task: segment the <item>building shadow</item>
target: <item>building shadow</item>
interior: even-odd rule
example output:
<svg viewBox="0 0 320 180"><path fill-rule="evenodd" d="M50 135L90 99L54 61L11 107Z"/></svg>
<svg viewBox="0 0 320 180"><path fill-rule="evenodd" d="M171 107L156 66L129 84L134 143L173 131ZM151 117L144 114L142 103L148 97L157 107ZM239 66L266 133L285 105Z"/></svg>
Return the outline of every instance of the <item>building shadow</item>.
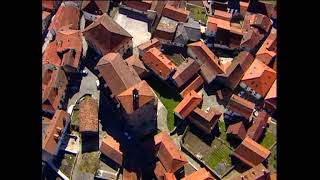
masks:
<svg viewBox="0 0 320 180"><path fill-rule="evenodd" d="M203 132L192 124L190 124L190 132L197 136L199 138L205 143L209 146L211 146L212 142L216 137L217 134L213 133L207 134Z"/></svg>
<svg viewBox="0 0 320 180"><path fill-rule="evenodd" d="M82 153L92 152L94 151L98 151L99 149L99 133L82 133L81 135L82 143L82 147L81 145L82 149Z"/></svg>

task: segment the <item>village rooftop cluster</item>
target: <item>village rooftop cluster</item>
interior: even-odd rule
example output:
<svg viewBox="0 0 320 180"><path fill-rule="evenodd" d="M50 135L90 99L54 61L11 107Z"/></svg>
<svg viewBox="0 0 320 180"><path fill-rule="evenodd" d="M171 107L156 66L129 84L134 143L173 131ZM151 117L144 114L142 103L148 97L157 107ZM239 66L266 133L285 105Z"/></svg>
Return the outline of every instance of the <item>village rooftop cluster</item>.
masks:
<svg viewBox="0 0 320 180"><path fill-rule="evenodd" d="M127 1L46 1L42 0L42 175L43 179L104 179L131 180L136 179L181 180L206 180L223 179L238 180L276 179L277 170L276 165L277 93L277 18L276 1L243 0L237 1L226 0L200 1L133 0Z"/></svg>

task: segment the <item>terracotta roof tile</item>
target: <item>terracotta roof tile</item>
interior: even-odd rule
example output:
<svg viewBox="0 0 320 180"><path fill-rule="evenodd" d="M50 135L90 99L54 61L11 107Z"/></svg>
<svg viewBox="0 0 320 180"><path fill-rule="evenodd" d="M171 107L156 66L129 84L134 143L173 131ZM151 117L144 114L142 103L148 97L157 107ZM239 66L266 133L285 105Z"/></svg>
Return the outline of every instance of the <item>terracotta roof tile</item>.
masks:
<svg viewBox="0 0 320 180"><path fill-rule="evenodd" d="M164 176L164 180L177 180L174 174L175 173L165 173Z"/></svg>
<svg viewBox="0 0 320 180"><path fill-rule="evenodd" d="M141 81L137 74L133 72L132 71L122 58L119 53L108 53L108 54L102 57L99 61L97 65L97 69L98 69L100 74L105 81L107 85L110 89L113 95L117 95L134 85Z"/></svg>
<svg viewBox="0 0 320 180"><path fill-rule="evenodd" d="M216 16L209 16L207 20L207 23L208 29L206 30L215 32L217 29L218 28L224 29L226 30L230 30L230 21L228 21L224 19L217 18Z"/></svg>
<svg viewBox="0 0 320 180"><path fill-rule="evenodd" d="M58 9L48 29L51 29L58 30L62 27L71 25L70 26L70 29L77 30L79 29L80 15L80 9L73 6L67 6L61 5Z"/></svg>
<svg viewBox="0 0 320 180"><path fill-rule="evenodd" d="M267 94L265 98L265 103L271 105L272 108L275 109L277 108L277 80L275 80L273 84Z"/></svg>
<svg viewBox="0 0 320 180"><path fill-rule="evenodd" d="M150 49L154 47L158 48L159 50L161 46L161 45L160 41L156 38L154 38L150 40L144 43L143 43L138 46L138 49L144 52L144 53Z"/></svg>
<svg viewBox="0 0 320 180"><path fill-rule="evenodd" d="M129 114L135 111L134 106L134 90L137 90L138 94L138 107L135 107L138 109L142 107L146 104L152 102L153 102L157 99L152 89L147 83L145 80L144 80L132 86L118 95L117 95L116 99L117 98L122 106L125 110L127 114Z"/></svg>
<svg viewBox="0 0 320 180"><path fill-rule="evenodd" d="M129 0L125 0L121 2L123 3L123 4L131 8L137 9L138 10L143 11L145 12L151 8L152 2L153 1L135 1Z"/></svg>
<svg viewBox="0 0 320 180"><path fill-rule="evenodd" d="M257 59L263 62L264 64L269 65L270 65L270 62L274 59L277 54L276 49L276 34L274 33L270 33L270 34L263 44L262 45L256 54L256 59Z"/></svg>
<svg viewBox="0 0 320 180"><path fill-rule="evenodd" d="M190 48L198 58L201 63L203 63L200 68L201 68L201 73L204 77L205 80L209 83L214 79L216 74L221 74L225 73L224 69L218 57L201 41L199 41L194 43L188 44L188 48Z"/></svg>
<svg viewBox="0 0 320 180"><path fill-rule="evenodd" d="M81 10L92 14L98 15L102 15L103 13L107 13L110 5L110 1L98 1L100 0L89 1L83 0L81 6Z"/></svg>
<svg viewBox="0 0 320 180"><path fill-rule="evenodd" d="M203 85L204 81L205 80L201 77L203 76L198 75L197 76L184 90L180 92L180 95L184 97L189 94L192 90L197 91L197 88L198 90L200 86Z"/></svg>
<svg viewBox="0 0 320 180"><path fill-rule="evenodd" d="M249 119L251 116L255 107L255 104L241 97L234 94L233 94L230 99L228 103L227 108L228 109L231 111L235 112L241 115L247 119Z"/></svg>
<svg viewBox="0 0 320 180"><path fill-rule="evenodd" d="M98 104L97 100L94 99L90 97L91 98L86 97L85 99L80 102L80 119L79 132L93 132L98 133L99 130L98 129L99 122L98 121Z"/></svg>
<svg viewBox="0 0 320 180"><path fill-rule="evenodd" d="M132 36L124 29L118 24L110 17L105 13L101 16L91 24L88 26L82 31L85 38L88 41L100 50L103 55L104 55L111 51L116 52L123 44L128 42L132 40ZM104 37L103 40L101 40L101 37Z"/></svg>
<svg viewBox="0 0 320 180"><path fill-rule="evenodd" d="M270 29L272 25L272 23L269 17L266 16L262 14L252 14L250 17L249 23L251 27L252 26L257 27L263 30L265 31L263 32L269 32Z"/></svg>
<svg viewBox="0 0 320 180"><path fill-rule="evenodd" d="M255 59L249 68L244 75L242 79L242 83L243 82L252 89L264 97L267 93L271 87L276 78L276 72L272 69L260 61L256 59Z"/></svg>
<svg viewBox="0 0 320 180"><path fill-rule="evenodd" d="M234 136L242 140L246 137L246 130L242 121L239 122L234 124L229 125L229 126L227 130L227 134L233 135Z"/></svg>
<svg viewBox="0 0 320 180"><path fill-rule="evenodd" d="M213 107L211 107L207 113L199 108L194 109L190 115L189 118L190 122L194 124L199 128L205 132L208 133L210 133L218 121L220 117L223 114L219 110Z"/></svg>
<svg viewBox="0 0 320 180"><path fill-rule="evenodd" d="M138 180L142 178L139 178L138 174L136 172L127 170L128 169L123 168L123 179L121 180Z"/></svg>
<svg viewBox="0 0 320 180"><path fill-rule="evenodd" d="M103 138L100 148L100 151L105 155L117 163L117 164L122 165L123 158L123 154L121 150L120 151L120 146L119 142L118 142L110 136L108 134L107 136Z"/></svg>
<svg viewBox="0 0 320 180"><path fill-rule="evenodd" d="M194 60L191 58L187 58L183 63L178 66L176 71L172 78L175 82L177 86L177 87L181 87L183 85L189 80L199 71L200 67L198 63Z"/></svg>
<svg viewBox="0 0 320 180"><path fill-rule="evenodd" d="M156 161L156 167L155 165L154 173L158 180L161 179L165 178L164 177L164 173L165 175L166 171L164 167L159 160L157 163Z"/></svg>
<svg viewBox="0 0 320 180"><path fill-rule="evenodd" d="M218 18L216 19L221 19L227 21L231 22L230 21L232 17L232 14L225 11L217 10L215 10L214 13L213 17Z"/></svg>
<svg viewBox="0 0 320 180"><path fill-rule="evenodd" d="M271 180L270 177L270 171L266 168L265 168L263 164L262 165L261 163L256 166L244 172L239 176L233 179L234 180L258 180L262 179L267 180Z"/></svg>
<svg viewBox="0 0 320 180"><path fill-rule="evenodd" d="M261 163L269 157L270 153L270 151L259 144L255 142L255 141L248 137L246 137L242 142L234 151L232 155L239 159L244 163L251 167L253 167Z"/></svg>
<svg viewBox="0 0 320 180"><path fill-rule="evenodd" d="M176 21L163 16L162 16L158 25L156 29L157 30L166 32L170 33L174 33L175 32L178 25L178 22Z"/></svg>
<svg viewBox="0 0 320 180"><path fill-rule="evenodd" d="M42 136L42 150L47 152L52 155L56 155L57 149L59 148L58 145L60 140L62 136L62 134L61 134L63 130L70 120L70 115L66 112L62 110L57 110L52 118L49 123L47 118L44 118L43 123L47 123L48 126L47 127L43 133Z"/></svg>
<svg viewBox="0 0 320 180"><path fill-rule="evenodd" d="M185 96L183 100L178 104L174 110L175 114L179 116L180 116L180 118L184 119L197 107L202 103L202 96L197 93L193 90L191 90L189 94Z"/></svg>
<svg viewBox="0 0 320 180"><path fill-rule="evenodd" d="M171 73L175 71L176 67L160 50L154 47L150 49L144 54L143 59L144 64L150 68L153 72L159 76L164 79L167 79Z"/></svg>
<svg viewBox="0 0 320 180"><path fill-rule="evenodd" d="M189 15L190 12L189 11L182 8L180 8L173 6L168 3L167 3L165 7L162 12L162 15L166 17L170 18L177 21L183 22L187 22Z"/></svg>
<svg viewBox="0 0 320 180"><path fill-rule="evenodd" d="M124 61L129 65L127 66L132 67L135 72L140 76L138 77L144 77L149 72L147 68L146 68L141 60L138 55L133 55L129 57Z"/></svg>
<svg viewBox="0 0 320 180"><path fill-rule="evenodd" d="M170 173L174 173L179 169L183 167L188 162L187 160L174 142L166 132L162 132L159 134L163 133L167 135L161 135L162 138L158 153L158 157L161 163L165 169L165 171Z"/></svg>
<svg viewBox="0 0 320 180"><path fill-rule="evenodd" d="M259 113L258 117L253 119L253 123L251 127L249 128L247 132L247 136L251 138L252 140L257 141L258 141L264 131L267 126L269 117L271 117L264 111L260 112Z"/></svg>
<svg viewBox="0 0 320 180"><path fill-rule="evenodd" d="M265 35L261 33L255 28L248 28L250 29L245 29L243 32L243 39L241 40L240 47L242 47L252 49L256 48L257 46L263 38L264 36Z"/></svg>
<svg viewBox="0 0 320 180"><path fill-rule="evenodd" d="M51 13L46 11L42 11L42 21L43 21L48 18L51 14Z"/></svg>
<svg viewBox="0 0 320 180"><path fill-rule="evenodd" d="M54 69L50 77L50 80L46 83L48 84L43 84L42 88L42 109L46 110L50 110L54 111L58 109L60 104L60 101L66 89L68 82L67 78L63 70L59 68L55 70Z"/></svg>
<svg viewBox="0 0 320 180"><path fill-rule="evenodd" d="M194 179L199 180L212 180L216 179L204 168L202 168L197 171L181 179L182 180L196 180Z"/></svg>

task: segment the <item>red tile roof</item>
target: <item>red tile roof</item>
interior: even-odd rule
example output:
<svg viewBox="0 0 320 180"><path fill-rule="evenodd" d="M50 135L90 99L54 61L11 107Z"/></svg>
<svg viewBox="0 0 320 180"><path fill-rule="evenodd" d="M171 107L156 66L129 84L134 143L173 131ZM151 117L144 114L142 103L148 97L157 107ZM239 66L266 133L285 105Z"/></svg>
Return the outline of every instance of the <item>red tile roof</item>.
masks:
<svg viewBox="0 0 320 180"><path fill-rule="evenodd" d="M265 168L263 164L262 165L261 163L256 166L244 172L239 176L233 179L234 180L271 180L270 173L270 171L266 168Z"/></svg>
<svg viewBox="0 0 320 180"><path fill-rule="evenodd" d="M148 70L144 65L142 61L141 60L138 55L133 55L124 60L126 61L125 62L129 65L128 66L133 68L133 70L140 76L138 77L142 77L146 76L149 71Z"/></svg>
<svg viewBox="0 0 320 180"><path fill-rule="evenodd" d="M127 6L131 8L146 12L151 8L152 1L137 1L127 0L123 0L122 3Z"/></svg>
<svg viewBox="0 0 320 180"><path fill-rule="evenodd" d="M102 15L103 13L107 13L110 5L110 1L101 1L97 0L91 1L83 0L81 6L81 10L92 14L98 15Z"/></svg>
<svg viewBox="0 0 320 180"><path fill-rule="evenodd" d="M206 133L210 133L215 126L219 119L222 114L219 110L213 107L211 107L207 113L199 108L194 109L192 112L189 117L190 122L194 124Z"/></svg>
<svg viewBox="0 0 320 180"><path fill-rule="evenodd" d="M274 81L276 80L277 76L275 71L260 61L256 59L255 59L249 68L244 75L242 79L242 82L258 93L262 96L264 97L267 93L271 87Z"/></svg>
<svg viewBox="0 0 320 180"><path fill-rule="evenodd" d="M262 62L267 65L270 65L271 61L274 59L277 54L276 47L276 34L274 33L270 33L270 34L263 44L262 45L256 54L256 59L260 60Z"/></svg>
<svg viewBox="0 0 320 180"><path fill-rule="evenodd" d="M42 11L42 21L43 21L48 18L51 14L51 13L46 11Z"/></svg>
<svg viewBox="0 0 320 180"><path fill-rule="evenodd" d="M227 21L231 22L230 21L232 17L232 14L224 11L218 10L214 10L214 15L212 16L218 19L221 19Z"/></svg>
<svg viewBox="0 0 320 180"><path fill-rule="evenodd" d="M62 69L58 68L57 70L53 70L52 75L51 73L50 79L47 83L42 85L42 109L45 110L50 110L54 111L58 109L60 104L60 101L63 96L64 92L65 94L66 87L68 83L67 77Z"/></svg>
<svg viewBox="0 0 320 180"><path fill-rule="evenodd" d="M150 49L144 54L143 59L144 64L150 68L153 72L159 76L164 79L167 79L172 72L175 71L176 67L160 50L154 47Z"/></svg>
<svg viewBox="0 0 320 180"><path fill-rule="evenodd" d="M213 16L208 16L207 23L207 30L209 31L216 32L217 30L217 28L225 29L226 30L230 30L231 26L230 28L230 21L229 21L225 19L221 19L215 16L211 17Z"/></svg>
<svg viewBox="0 0 320 180"><path fill-rule="evenodd" d="M68 29L68 27L63 27L58 30L56 34L55 40L49 43L44 52L42 59L42 64L47 64L49 63L54 65L58 67L66 65L70 66L76 69L78 69L80 62L80 61L82 54L82 46L83 48L82 40L82 36L81 31ZM62 59L59 55L60 52L62 55Z"/></svg>
<svg viewBox="0 0 320 180"><path fill-rule="evenodd" d="M182 180L212 180L216 179L204 168L202 168L197 171L181 179Z"/></svg>
<svg viewBox="0 0 320 180"><path fill-rule="evenodd" d="M248 29L244 29L243 32L243 39L241 40L240 47L252 49L256 48L257 46L263 38L264 36L264 34L260 33L258 29L256 28L250 28Z"/></svg>
<svg viewBox="0 0 320 180"><path fill-rule="evenodd" d="M268 120L270 116L264 111L260 111L258 117L257 117L253 119L253 123L251 127L249 128L247 132L247 136L251 138L252 140L257 141L258 141L262 134L266 128L268 123Z"/></svg>
<svg viewBox="0 0 320 180"><path fill-rule="evenodd" d="M205 80L209 83L214 79L216 74L221 74L225 73L224 69L218 57L201 41L199 41L194 43L188 44L188 48L190 48L193 52L203 64L201 67L201 72L204 77Z"/></svg>
<svg viewBox="0 0 320 180"><path fill-rule="evenodd" d="M87 41L92 44L101 51L102 55L106 55L109 52L115 52L125 44L131 41L132 40L132 36L109 16L106 14L104 14L101 16L91 24L85 28L82 32ZM104 40L101 40L101 37L104 37Z"/></svg>
<svg viewBox="0 0 320 180"><path fill-rule="evenodd" d="M162 135L155 135L161 137L161 142L158 153L158 157L161 163L165 169L165 171L170 173L174 173L179 169L183 167L188 162L184 155L182 153L178 148L176 144L175 143L166 132L161 132Z"/></svg>
<svg viewBox="0 0 320 180"><path fill-rule="evenodd" d="M273 84L265 97L265 102L271 104L276 110L277 106L277 81L276 79L273 83Z"/></svg>
<svg viewBox="0 0 320 180"><path fill-rule="evenodd" d="M144 52L144 53L148 51L150 49L154 47L158 48L159 50L161 46L161 45L160 41L156 38L154 38L146 42L139 45L138 48L140 50Z"/></svg>
<svg viewBox="0 0 320 180"><path fill-rule="evenodd" d="M143 80L119 94L116 98L117 98L122 106L128 115L129 114L137 110L134 109L134 90L138 90L137 91L139 95L138 100L138 105L137 109L138 109L151 102L153 102L157 99L155 94L152 89L145 80Z"/></svg>
<svg viewBox="0 0 320 180"><path fill-rule="evenodd" d="M165 175L166 171L164 167L161 163L162 162L158 161L155 166L154 173L158 180L163 179L164 177L164 173Z"/></svg>
<svg viewBox="0 0 320 180"><path fill-rule="evenodd" d="M191 58L187 58L186 61L185 61L177 67L177 69L172 78L176 84L178 86L176 87L181 87L183 85L195 75L199 71L200 67L198 63L194 60Z"/></svg>
<svg viewBox="0 0 320 180"><path fill-rule="evenodd" d="M117 164L122 165L123 158L123 154L121 150L120 151L120 146L119 142L118 142L109 135L108 135L103 138L100 148L100 151L105 155L117 163Z"/></svg>
<svg viewBox="0 0 320 180"><path fill-rule="evenodd" d="M50 29L59 30L61 27L68 26L70 25L70 29L77 30L79 29L80 16L80 12L79 8L72 6L67 6L61 5L58 9L52 20L48 29Z"/></svg>
<svg viewBox="0 0 320 180"><path fill-rule="evenodd" d="M174 174L175 173L165 173L164 176L164 180L177 180Z"/></svg>
<svg viewBox="0 0 320 180"><path fill-rule="evenodd" d="M187 22L189 15L190 12L188 10L181 8L176 7L172 5L169 4L171 3L167 3L165 7L162 12L162 15L166 17L170 18L177 21L183 22Z"/></svg>
<svg viewBox="0 0 320 180"><path fill-rule="evenodd" d="M197 93L193 90L191 90L189 94L185 96L183 100L178 104L174 110L175 114L179 116L180 116L180 118L184 119L196 108L202 103L202 96Z"/></svg>
<svg viewBox="0 0 320 180"><path fill-rule="evenodd" d="M270 29L272 25L272 22L269 17L266 16L262 14L252 14L251 16L250 14L250 18L249 22L250 26L257 27L265 31L265 32L269 32Z"/></svg>
<svg viewBox="0 0 320 180"><path fill-rule="evenodd" d="M244 16L247 12L247 11L249 4L250 3L246 2L240 1L240 14Z"/></svg>
<svg viewBox="0 0 320 180"><path fill-rule="evenodd" d="M141 81L137 74L133 72L132 71L122 58L119 53L108 53L100 59L97 65L97 69L98 69L100 74L99 75L103 78L107 85L110 89L113 95L117 95L134 85Z"/></svg>
<svg viewBox="0 0 320 180"><path fill-rule="evenodd" d="M255 141L248 137L246 137L242 142L234 151L232 155L239 159L240 160L244 163L251 167L253 167L261 163L269 157L270 153L270 151L259 144L255 142Z"/></svg>
<svg viewBox="0 0 320 180"><path fill-rule="evenodd" d="M70 121L70 115L66 112L62 110L57 110L51 120L49 120L46 118L44 118L43 123L47 124L48 126L45 131L42 138L42 150L52 155L56 155L58 144L62 136L62 132L65 127Z"/></svg>
<svg viewBox="0 0 320 180"><path fill-rule="evenodd" d="M227 130L227 134L233 135L234 136L242 140L246 137L246 130L242 121L239 122L234 124L229 125Z"/></svg>
<svg viewBox="0 0 320 180"><path fill-rule="evenodd" d="M205 80L201 77L203 76L198 75L197 76L184 90L180 92L180 95L184 97L189 94L192 90L197 91L197 88L198 90L200 86L203 85L204 81Z"/></svg>
<svg viewBox="0 0 320 180"><path fill-rule="evenodd" d="M79 106L80 111L79 118L80 116L79 132L83 133L84 132L93 132L97 133L99 131L98 126L99 125L98 118L98 101L90 97L86 97L80 102Z"/></svg>
<svg viewBox="0 0 320 180"><path fill-rule="evenodd" d="M139 178L137 173L133 171L130 171L124 168L123 169L123 179L121 180L137 180L142 178Z"/></svg>
<svg viewBox="0 0 320 180"><path fill-rule="evenodd" d="M229 109L231 111L235 112L239 114L247 119L250 119L251 116L255 107L255 104L241 97L234 94L233 94L230 99L227 105L227 109Z"/></svg>

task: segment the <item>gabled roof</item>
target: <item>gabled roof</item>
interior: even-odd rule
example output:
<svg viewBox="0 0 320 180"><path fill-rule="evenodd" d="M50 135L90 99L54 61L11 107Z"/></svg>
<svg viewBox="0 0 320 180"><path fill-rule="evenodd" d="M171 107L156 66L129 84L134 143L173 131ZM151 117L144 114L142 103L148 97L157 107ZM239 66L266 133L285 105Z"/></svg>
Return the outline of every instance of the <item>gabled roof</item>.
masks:
<svg viewBox="0 0 320 180"><path fill-rule="evenodd" d="M148 72L148 70L144 65L142 61L140 59L138 55L133 55L129 57L124 61L128 64L128 66L133 68L139 76L140 77L144 75L144 74Z"/></svg>
<svg viewBox="0 0 320 180"><path fill-rule="evenodd" d="M51 13L46 11L42 11L42 21L46 20L51 14Z"/></svg>
<svg viewBox="0 0 320 180"><path fill-rule="evenodd" d="M189 94L186 95L182 101L178 104L174 110L175 113L181 116L182 119L184 119L197 107L202 103L202 96L197 93L193 90L191 90Z"/></svg>
<svg viewBox="0 0 320 180"><path fill-rule="evenodd" d="M175 173L165 173L164 176L164 180L177 180L174 174Z"/></svg>
<svg viewBox="0 0 320 180"><path fill-rule="evenodd" d="M197 76L185 89L180 92L180 95L184 97L189 94L189 92L193 91L192 90L196 91L202 84L203 86L204 81L203 77L199 75L197 75Z"/></svg>
<svg viewBox="0 0 320 180"><path fill-rule="evenodd" d="M81 10L86 11L86 12L98 15L100 15L104 13L107 13L109 8L110 2L111 1L101 1L97 0L91 1L83 0L81 6Z"/></svg>
<svg viewBox="0 0 320 180"><path fill-rule="evenodd" d="M270 171L266 168L265 168L263 164L262 165L261 163L256 166L244 172L239 176L233 179L234 180L261 180L259 179L271 180L270 177Z"/></svg>
<svg viewBox="0 0 320 180"><path fill-rule="evenodd" d="M257 27L261 29L265 32L269 32L270 29L272 25L272 23L269 17L266 16L262 14L253 14L249 16L251 17L250 18L249 22L250 26L252 26Z"/></svg>
<svg viewBox="0 0 320 180"><path fill-rule="evenodd" d="M241 121L239 122L238 122L234 124L229 125L227 130L227 134L230 134L235 136L241 139L242 141L246 136L246 130L242 121Z"/></svg>
<svg viewBox="0 0 320 180"><path fill-rule="evenodd" d="M178 25L178 22L169 18L162 16L159 23L158 24L156 30L162 31L170 33L174 33L175 32Z"/></svg>
<svg viewBox="0 0 320 180"><path fill-rule="evenodd" d="M137 9L138 10L143 11L145 12L151 8L152 2L153 1L148 1L144 0L140 1L124 0L122 2L122 3L127 6L131 8Z"/></svg>
<svg viewBox="0 0 320 180"><path fill-rule="evenodd" d="M254 49L260 42L263 39L264 35L260 33L258 29L254 28L250 28L248 29L244 29L243 32L243 37L240 44L240 47L246 47L244 48Z"/></svg>
<svg viewBox="0 0 320 180"><path fill-rule="evenodd" d="M249 119L251 116L255 107L255 105L254 103L247 100L241 97L234 94L230 97L230 99L227 105L227 109L229 109L231 111L235 112L239 114L247 119Z"/></svg>
<svg viewBox="0 0 320 180"><path fill-rule="evenodd" d="M57 151L59 142L62 136L62 134L61 134L65 126L67 126L68 122L70 122L70 115L66 112L62 110L57 110L54 115L52 119L49 122L48 118L44 118L43 121L43 123L48 124L45 126L47 126L45 130L42 135L42 150L47 152L52 155L55 155Z"/></svg>
<svg viewBox="0 0 320 180"><path fill-rule="evenodd" d="M221 19L213 16L212 18L212 16L208 16L207 23L207 30L210 31L216 32L218 27L219 28L224 29L229 31L231 27L230 25L230 21L228 21L225 19Z"/></svg>
<svg viewBox="0 0 320 180"><path fill-rule="evenodd" d="M139 45L138 48L138 49L143 51L145 52L154 47L158 48L159 50L161 46L161 45L160 41L156 38L152 38L152 39L146 42Z"/></svg>
<svg viewBox="0 0 320 180"><path fill-rule="evenodd" d="M124 29L118 24L110 17L106 14L105 13L102 15L82 31L84 36L85 36L86 40L93 44L101 51L103 55L107 54L107 53L116 49L121 46L123 42L127 41L128 39L132 39L132 36ZM101 37L104 37L105 41L101 41Z"/></svg>
<svg viewBox="0 0 320 180"><path fill-rule="evenodd" d="M230 21L232 17L232 14L228 12L224 11L222 11L217 9L213 11L215 12L214 13L213 17L218 18L216 19L221 19L227 21L231 22Z"/></svg>
<svg viewBox="0 0 320 180"><path fill-rule="evenodd" d="M193 59L188 57L185 61L178 66L176 71L172 78L174 80L178 87L180 87L183 85L195 75L199 71L200 67L198 63L194 60Z"/></svg>
<svg viewBox="0 0 320 180"><path fill-rule="evenodd" d="M275 80L272 85L267 94L265 97L265 101L267 101L272 99L276 99L277 97L277 80Z"/></svg>
<svg viewBox="0 0 320 180"><path fill-rule="evenodd" d="M139 178L138 174L136 172L128 170L125 168L123 168L123 179L121 180L137 180L142 178Z"/></svg>
<svg viewBox="0 0 320 180"><path fill-rule="evenodd" d="M79 29L80 16L80 12L79 8L72 6L67 6L61 5L58 9L53 19L52 20L48 29L51 29L58 30L62 27L71 25L70 26L70 29L77 30Z"/></svg>
<svg viewBox="0 0 320 180"><path fill-rule="evenodd" d="M90 97L86 97L81 101L80 102L79 106L80 111L79 118L80 116L79 131L80 132L89 132L98 133L99 129L98 128L99 124L98 119L98 101Z"/></svg>
<svg viewBox="0 0 320 180"><path fill-rule="evenodd" d="M202 63L206 63L206 62L212 66L219 74L221 73L225 73L221 64L219 64L219 58L209 49L205 43L201 41L196 41L198 42L193 42L195 43L188 44L188 47L192 49L197 56L199 56L200 61L205 61ZM200 57L204 57L206 59L200 59Z"/></svg>
<svg viewBox="0 0 320 180"><path fill-rule="evenodd" d="M187 10L182 8L179 8L170 4L171 3L167 3L162 12L162 15L166 17L170 18L177 21L183 22L187 22L188 16L189 18L189 13L191 13Z"/></svg>
<svg viewBox="0 0 320 180"><path fill-rule="evenodd" d="M99 61L97 65L97 69L99 70L100 74L105 81L107 85L110 89L113 95L117 95L134 85L141 81L137 74L133 72L132 71L122 58L119 53L108 53L108 54L102 57Z"/></svg>
<svg viewBox="0 0 320 180"><path fill-rule="evenodd" d="M117 164L122 165L123 157L123 153L120 149L120 145L119 142L118 142L109 135L108 135L103 138L100 148L100 151L105 155L117 163Z"/></svg>
<svg viewBox="0 0 320 180"><path fill-rule="evenodd" d="M140 108L142 107L146 104L156 99L156 96L151 88L147 83L145 80L143 80L133 86L132 86L118 95L117 94L117 98L122 106L125 110L127 114L129 114L135 111L134 108L134 90L137 90L138 94L138 107L136 108Z"/></svg>
<svg viewBox="0 0 320 180"><path fill-rule="evenodd" d="M178 169L182 168L188 162L184 155L182 153L178 148L174 142L169 136L166 132L162 132L159 134L163 134L164 133L166 135L160 135L161 137L161 142L158 153L158 157L161 163L167 172L171 173L175 173ZM157 137L159 135L158 133Z"/></svg>
<svg viewBox="0 0 320 180"><path fill-rule="evenodd" d="M143 59L144 64L150 68L153 72L164 79L166 79L170 74L172 72L176 69L176 67L160 50L155 47L154 47L150 49L144 54Z"/></svg>
<svg viewBox="0 0 320 180"><path fill-rule="evenodd" d="M261 111L260 113L259 111L258 117L257 117L253 119L253 123L251 127L249 128L247 132L247 136L251 138L252 140L257 141L258 141L264 131L267 126L268 122L268 118L270 117L265 111Z"/></svg>
<svg viewBox="0 0 320 180"><path fill-rule="evenodd" d="M204 168L202 168L193 173L189 175L188 175L181 179L182 180L212 180L216 179Z"/></svg>
<svg viewBox="0 0 320 180"><path fill-rule="evenodd" d="M255 59L249 68L244 75L242 79L242 80L244 83L255 91L259 93L260 95L264 97L266 95L273 83L276 79L276 72L272 69L260 61L256 59Z"/></svg>
<svg viewBox="0 0 320 180"><path fill-rule="evenodd" d="M210 107L209 111L207 112L204 111L197 107L197 108L193 110L189 116L189 118L190 122L194 124L199 128L202 130L207 133L210 133L215 126L219 119L222 114L219 110L213 107Z"/></svg>
<svg viewBox="0 0 320 180"><path fill-rule="evenodd" d="M276 49L276 33L270 33L270 34L263 44L262 45L256 54L256 59L257 59L263 62L264 64L269 65L270 65L271 62L273 58L274 59L277 54Z"/></svg>
<svg viewBox="0 0 320 180"><path fill-rule="evenodd" d="M255 142L255 141L248 137L246 137L242 142L234 151L232 155L239 159L240 160L244 163L251 167L253 167L261 163L266 160L269 156L270 155L270 151L259 144Z"/></svg>
<svg viewBox="0 0 320 180"><path fill-rule="evenodd" d="M166 172L165 168L164 167L161 163L160 161L157 161L155 166L154 173L158 180L159 179L163 179Z"/></svg>

